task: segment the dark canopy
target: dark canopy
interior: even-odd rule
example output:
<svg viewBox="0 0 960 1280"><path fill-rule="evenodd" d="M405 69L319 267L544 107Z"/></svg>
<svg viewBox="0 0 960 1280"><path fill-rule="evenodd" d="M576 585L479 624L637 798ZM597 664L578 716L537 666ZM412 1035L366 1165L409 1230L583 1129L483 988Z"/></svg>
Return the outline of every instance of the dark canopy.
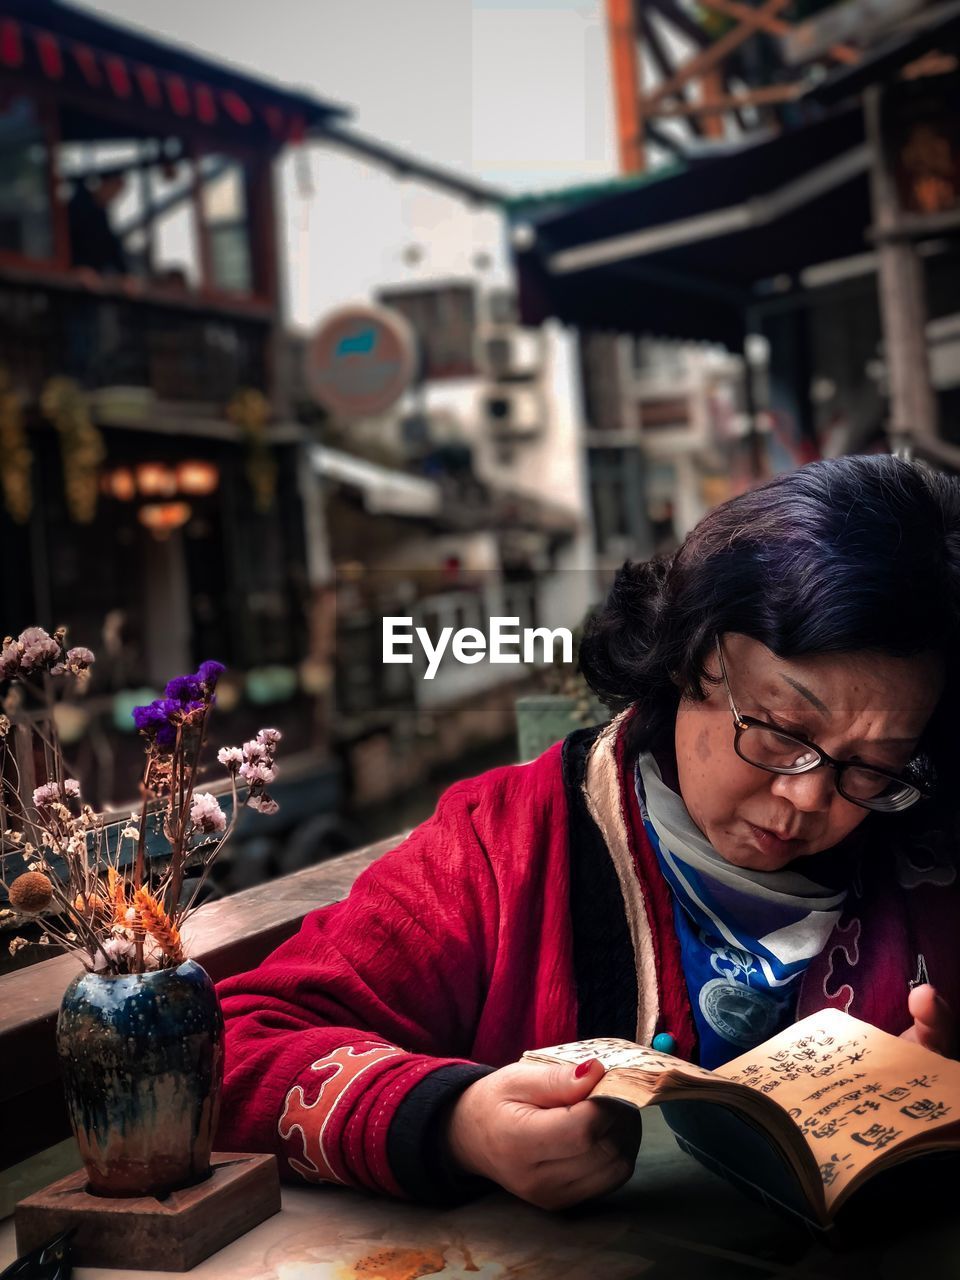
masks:
<svg viewBox="0 0 960 1280"><path fill-rule="evenodd" d="M514 238L523 321L533 324L552 317L578 326L720 342L737 349L746 331L747 311L778 277L794 277L805 268L867 251L865 233L870 221L869 155L860 108L854 108L750 145L735 153L694 163L684 171L557 212L557 199L539 216L527 201L514 216Z"/></svg>

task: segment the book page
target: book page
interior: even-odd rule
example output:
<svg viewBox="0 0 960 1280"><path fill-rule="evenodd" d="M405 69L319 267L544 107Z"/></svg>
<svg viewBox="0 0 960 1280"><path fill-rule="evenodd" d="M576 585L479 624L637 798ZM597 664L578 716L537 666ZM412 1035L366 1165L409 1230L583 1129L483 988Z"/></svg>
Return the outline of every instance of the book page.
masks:
<svg viewBox="0 0 960 1280"><path fill-rule="evenodd" d="M680 1070L687 1078L714 1081L712 1072L673 1056L620 1038L596 1038L525 1052L522 1059L533 1061L558 1061L578 1064L593 1058L599 1059L607 1070L615 1067L640 1070L653 1076L672 1070Z"/></svg>
<svg viewBox="0 0 960 1280"><path fill-rule="evenodd" d="M769 1041L712 1073L767 1094L788 1111L813 1153L818 1165L828 1207L835 1203L849 1184L881 1153L888 1154L909 1143L935 1138L936 1131L960 1122L960 1064L870 1026L839 1011L828 1009L800 1021Z"/></svg>

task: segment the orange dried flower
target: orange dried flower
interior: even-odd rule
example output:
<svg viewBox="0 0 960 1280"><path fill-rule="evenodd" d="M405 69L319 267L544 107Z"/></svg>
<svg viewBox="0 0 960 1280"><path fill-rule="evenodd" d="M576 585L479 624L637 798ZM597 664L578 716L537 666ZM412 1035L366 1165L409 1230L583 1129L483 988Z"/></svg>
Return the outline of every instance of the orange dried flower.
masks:
<svg viewBox="0 0 960 1280"><path fill-rule="evenodd" d="M25 914L37 914L46 908L53 899L53 886L48 876L41 871L28 871L14 879L9 888L9 900L12 907Z"/></svg>
<svg viewBox="0 0 960 1280"><path fill-rule="evenodd" d="M124 882L114 867L110 866L107 870L108 895L112 909L114 924L125 924L127 906Z"/></svg>
<svg viewBox="0 0 960 1280"><path fill-rule="evenodd" d="M103 920L112 918L113 909L111 904L100 894L94 892L87 894L78 894L74 901L74 908L79 914L92 920L96 919Z"/></svg>
<svg viewBox="0 0 960 1280"><path fill-rule="evenodd" d="M180 934L174 923L156 899L143 889L135 891L134 900L144 928L154 939L167 957L177 962L184 960Z"/></svg>

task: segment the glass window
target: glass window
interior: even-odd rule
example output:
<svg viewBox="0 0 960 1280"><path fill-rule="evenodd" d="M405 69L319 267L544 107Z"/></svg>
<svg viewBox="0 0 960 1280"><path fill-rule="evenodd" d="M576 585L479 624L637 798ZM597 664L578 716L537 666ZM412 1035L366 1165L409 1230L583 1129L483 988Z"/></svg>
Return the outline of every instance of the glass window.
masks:
<svg viewBox="0 0 960 1280"><path fill-rule="evenodd" d="M246 171L240 162L223 156L205 157L201 167L201 209L209 245L211 284L217 289L232 292L249 293L253 291L253 281Z"/></svg>
<svg viewBox="0 0 960 1280"><path fill-rule="evenodd" d="M89 117L71 116L64 126L84 135L64 140L58 151L58 173L61 183L61 197L66 201L72 264L106 275L135 275L149 285L196 289L201 281L201 266L194 208L194 166L179 139L118 136L110 123Z"/></svg>
<svg viewBox="0 0 960 1280"><path fill-rule="evenodd" d="M182 159L151 166L147 172L150 207L149 214L150 274L155 283L198 288L201 282L201 265L193 198L194 166L191 160Z"/></svg>
<svg viewBox="0 0 960 1280"><path fill-rule="evenodd" d="M26 96L0 93L0 252L12 253L33 259L50 259L53 255L53 236L48 173L48 146L36 104Z"/></svg>

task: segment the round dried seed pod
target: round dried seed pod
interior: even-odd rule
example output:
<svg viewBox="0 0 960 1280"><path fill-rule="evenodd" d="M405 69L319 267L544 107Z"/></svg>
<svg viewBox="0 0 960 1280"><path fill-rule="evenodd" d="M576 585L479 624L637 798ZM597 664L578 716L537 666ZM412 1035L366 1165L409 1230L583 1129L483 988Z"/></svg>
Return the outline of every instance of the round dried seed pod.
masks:
<svg viewBox="0 0 960 1280"><path fill-rule="evenodd" d="M42 872L30 871L20 875L10 884L9 901L13 908L25 914L37 914L46 908L53 899L53 886L48 876Z"/></svg>

